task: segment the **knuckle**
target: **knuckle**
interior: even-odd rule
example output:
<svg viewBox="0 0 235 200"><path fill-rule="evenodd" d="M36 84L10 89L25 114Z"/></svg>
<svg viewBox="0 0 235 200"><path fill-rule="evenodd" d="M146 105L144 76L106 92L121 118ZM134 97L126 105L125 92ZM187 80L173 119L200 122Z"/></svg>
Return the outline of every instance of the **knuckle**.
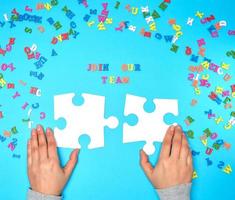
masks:
<svg viewBox="0 0 235 200"><path fill-rule="evenodd" d="M188 155L189 155L189 149L185 147L182 147L182 150L181 150L183 154ZM185 157L184 159L186 159Z"/></svg>
<svg viewBox="0 0 235 200"><path fill-rule="evenodd" d="M169 141L165 141L162 146L164 148L169 148L171 146L171 142Z"/></svg>
<svg viewBox="0 0 235 200"><path fill-rule="evenodd" d="M171 166L172 160L166 159L165 159L161 161L161 165L165 167L165 168L169 166L170 164Z"/></svg>
<svg viewBox="0 0 235 200"><path fill-rule="evenodd" d="M32 149L32 153L36 153L38 149L37 147L33 146Z"/></svg>
<svg viewBox="0 0 235 200"><path fill-rule="evenodd" d="M188 154L190 159L192 159L192 153L189 147L189 153Z"/></svg>
<svg viewBox="0 0 235 200"><path fill-rule="evenodd" d="M172 167L173 166L178 166L179 163L177 162L179 161L178 158L174 157L173 157L169 160L168 165Z"/></svg>
<svg viewBox="0 0 235 200"><path fill-rule="evenodd" d="M42 149L46 148L46 144L45 143L41 143L43 144L40 144L39 148Z"/></svg>
<svg viewBox="0 0 235 200"><path fill-rule="evenodd" d="M174 140L174 145L181 146L181 142L179 138L178 138Z"/></svg>
<svg viewBox="0 0 235 200"><path fill-rule="evenodd" d="M170 144L170 141L166 140L165 142L164 140L164 146L170 146L171 142Z"/></svg>
<svg viewBox="0 0 235 200"><path fill-rule="evenodd" d="M183 143L182 146L183 148L188 149L189 149L189 147L187 143Z"/></svg>
<svg viewBox="0 0 235 200"><path fill-rule="evenodd" d="M56 147L56 143L53 141L49 141L48 144L50 147Z"/></svg>
<svg viewBox="0 0 235 200"><path fill-rule="evenodd" d="M48 160L50 164L53 164L58 162L59 161L55 158L57 157L50 157L52 158L48 158L50 159Z"/></svg>

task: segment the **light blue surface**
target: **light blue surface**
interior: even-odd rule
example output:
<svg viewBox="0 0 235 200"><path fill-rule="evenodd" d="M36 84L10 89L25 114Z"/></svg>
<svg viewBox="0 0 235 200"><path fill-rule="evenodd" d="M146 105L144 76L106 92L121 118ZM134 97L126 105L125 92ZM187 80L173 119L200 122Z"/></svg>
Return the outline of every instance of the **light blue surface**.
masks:
<svg viewBox="0 0 235 200"><path fill-rule="evenodd" d="M188 66L197 64L191 62L189 57L184 54L185 46L191 46L195 53L199 50L196 41L203 37L206 42L206 56L219 65L223 61L231 64L230 73L234 74L235 60L225 55L228 50L234 50L235 36L228 36L227 30L235 30L234 11L235 2L231 0L223 1L202 0L190 1L179 0L173 1L164 12L157 7L162 1L120 1L121 5L118 11L114 9L115 1L109 4L110 15L113 19L113 25L108 25L108 31L99 31L94 27L88 28L81 18L90 11L74 1L59 1L59 5L50 11L34 11L35 15L43 16L43 25L47 31L40 33L37 29L38 24L30 22L16 22L17 27L10 29L8 24L0 29L0 46L4 47L10 37L16 37L16 43L13 47L13 50L4 57L0 55L0 64L13 62L17 69L13 72L7 71L3 72L5 79L16 83L16 90L9 90L5 88L0 90L0 110L4 111L5 118L0 120L0 134L16 125L19 132L15 137L19 140L15 151L11 152L7 147L11 139L0 143L0 183L1 199L11 200L16 199L25 199L26 191L29 186L26 169L26 144L30 134L26 124L22 122L22 118L27 118L27 110L22 110L21 106L26 102L31 104L39 102L40 108L32 112L32 120L45 126L55 127L58 123L53 120L53 95L72 92L97 94L106 96L106 116L115 115L120 119L120 125L116 130L105 129L105 147L92 150L82 149L79 159L79 163L75 170L73 175L64 192L65 199L98 200L111 199L115 200L126 199L130 200L157 199L157 195L140 168L139 163L139 151L145 142L122 144L122 125L127 119L123 115L126 93L147 97L150 101L154 98L174 98L179 100L180 117L166 117L169 122L177 121L182 124L185 130L191 129L195 131L195 139L188 139L193 150L200 151L200 155L194 158L194 165L199 177L193 181L192 200L224 199L229 200L234 198L234 173L227 175L216 166L220 160L234 167L235 162L234 155L234 129L225 132L222 125L216 125L213 120L208 120L203 111L210 109L223 116L225 121L229 119L229 112L210 100L207 96L219 84L229 90L234 78L228 83L224 82L222 78L210 71L212 88L202 88L202 94L198 97L194 95L191 84L187 79L188 73ZM156 9L162 17L156 20L158 32L164 35L173 35L174 31L167 21L172 18L176 19L177 24L181 25L184 35L176 42L180 47L178 53L170 52L170 44L162 40L144 38L139 34L141 27L148 28L141 14L133 16L124 9L126 4L133 6L144 6L148 5L151 10ZM219 137L232 144L230 151L223 149L214 152L210 157L213 162L213 166L207 166L205 148L198 138L203 134L203 130L208 127L219 134ZM101 85L102 72L92 73L86 71L88 63L110 63L110 74L123 76L128 75L131 81L129 85ZM38 51L49 60L41 70L45 74L45 78L41 81L29 76L29 71L35 69L32 60L28 61L24 52L24 47L34 43L38 44ZM68 30L70 21L61 10L65 4L76 14L74 20L77 24L80 35L76 39L70 39L54 46L50 42L52 37ZM27 4L35 10L37 1L6 1L0 0L0 21L4 20L2 16L5 13L10 13L13 8L24 13L24 8ZM206 28L220 20L226 20L228 25L223 29L219 31L219 37L213 40ZM123 63L140 63L143 71L134 73L123 73L120 68ZM127 30L121 33L114 30L122 20L127 20L137 27L137 31L133 33ZM216 20L203 26L195 15L198 10L204 12L206 16L214 15ZM57 31L45 20L50 17L59 20L64 27ZM31 96L29 92L31 86L39 87L42 91L42 97ZM63 164L68 160L70 150L59 149ZM185 127L184 120L190 114L196 121L189 128ZM100 0L94 3L89 1L89 8L97 8L99 13L102 9ZM160 144L156 143L156 153L151 157L151 161L155 164ZM192 109L190 102L192 98L198 98L199 104ZM195 21L192 27L186 25L187 17L193 17ZM83 136L80 141L83 146L89 144L89 139ZM33 28L33 34L27 34L23 31L26 26ZM17 91L21 92L21 97L14 100L10 97ZM47 114L46 120L40 120L38 114L43 111ZM59 55L51 58L51 51L53 47ZM25 87L19 84L18 80L23 80L28 83ZM21 155L20 159L11 157L13 153Z"/></svg>

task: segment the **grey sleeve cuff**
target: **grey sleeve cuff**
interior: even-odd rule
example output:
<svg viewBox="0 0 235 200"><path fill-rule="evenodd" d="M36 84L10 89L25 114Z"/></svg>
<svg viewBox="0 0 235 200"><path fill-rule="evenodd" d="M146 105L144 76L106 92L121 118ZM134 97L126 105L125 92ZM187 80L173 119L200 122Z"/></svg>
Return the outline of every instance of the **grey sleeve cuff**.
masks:
<svg viewBox="0 0 235 200"><path fill-rule="evenodd" d="M159 196L160 200L190 200L191 183L187 183L189 184L183 184L179 185L164 189L157 189L157 192Z"/></svg>
<svg viewBox="0 0 235 200"><path fill-rule="evenodd" d="M29 189L28 192L27 196L27 200L62 200L62 196L59 196L47 195L33 191L34 190Z"/></svg>

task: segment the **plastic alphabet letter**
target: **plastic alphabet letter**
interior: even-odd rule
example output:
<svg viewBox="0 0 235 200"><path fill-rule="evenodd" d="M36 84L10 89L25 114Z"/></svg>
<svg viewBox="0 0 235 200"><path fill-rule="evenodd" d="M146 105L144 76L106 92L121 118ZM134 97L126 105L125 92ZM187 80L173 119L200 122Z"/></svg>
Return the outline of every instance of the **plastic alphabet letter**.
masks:
<svg viewBox="0 0 235 200"><path fill-rule="evenodd" d="M192 26L194 21L194 19L190 17L189 17L187 21L187 25Z"/></svg>

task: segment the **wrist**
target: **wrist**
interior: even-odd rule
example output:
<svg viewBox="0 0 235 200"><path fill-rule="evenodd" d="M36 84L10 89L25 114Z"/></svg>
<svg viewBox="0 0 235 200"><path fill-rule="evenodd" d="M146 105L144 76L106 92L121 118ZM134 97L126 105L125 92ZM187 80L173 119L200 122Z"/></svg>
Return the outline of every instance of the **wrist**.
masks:
<svg viewBox="0 0 235 200"><path fill-rule="evenodd" d="M54 196L58 196L58 197L62 196L61 193L63 192L55 191L50 191L43 189L32 188L34 187L30 188L32 191L45 195Z"/></svg>
<svg viewBox="0 0 235 200"><path fill-rule="evenodd" d="M37 200L35 199L40 200L38 199L43 200L62 200L62 196L48 195L47 194L38 192L31 189L29 189L28 191L27 198L28 196L28 200Z"/></svg>
<svg viewBox="0 0 235 200"><path fill-rule="evenodd" d="M174 200L179 199L188 200L190 199L191 183L185 183L187 184L182 184L173 186L168 188L162 189L156 189L159 196L161 200Z"/></svg>

